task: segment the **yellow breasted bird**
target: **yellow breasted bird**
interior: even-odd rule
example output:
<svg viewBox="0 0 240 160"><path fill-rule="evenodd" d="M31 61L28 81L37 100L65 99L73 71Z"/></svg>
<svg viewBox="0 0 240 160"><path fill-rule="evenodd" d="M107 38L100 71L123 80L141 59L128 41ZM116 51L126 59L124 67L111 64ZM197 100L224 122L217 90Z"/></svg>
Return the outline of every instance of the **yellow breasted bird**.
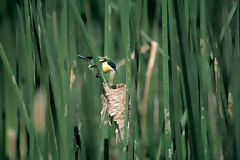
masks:
<svg viewBox="0 0 240 160"><path fill-rule="evenodd" d="M106 57L99 57L101 56L98 57L100 62L102 62L102 68L105 73L111 71L113 71L117 74L116 66L112 60L110 58Z"/></svg>
<svg viewBox="0 0 240 160"><path fill-rule="evenodd" d="M81 55L78 55L78 58L80 58L88 62L88 68L94 73L96 77L100 78L100 75L97 69L97 67L94 61L92 56L89 56L85 57Z"/></svg>

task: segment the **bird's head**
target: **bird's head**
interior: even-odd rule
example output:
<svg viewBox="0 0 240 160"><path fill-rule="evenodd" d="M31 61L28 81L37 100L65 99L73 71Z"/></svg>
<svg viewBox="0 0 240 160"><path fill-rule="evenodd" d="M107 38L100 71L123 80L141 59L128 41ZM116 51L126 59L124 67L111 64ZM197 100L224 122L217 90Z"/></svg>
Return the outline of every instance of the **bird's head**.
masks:
<svg viewBox="0 0 240 160"><path fill-rule="evenodd" d="M110 62L112 60L110 58L106 57L99 57L101 56L98 57L100 62Z"/></svg>
<svg viewBox="0 0 240 160"><path fill-rule="evenodd" d="M106 60L108 63L112 60L111 59L107 57L103 57L105 58L105 62Z"/></svg>

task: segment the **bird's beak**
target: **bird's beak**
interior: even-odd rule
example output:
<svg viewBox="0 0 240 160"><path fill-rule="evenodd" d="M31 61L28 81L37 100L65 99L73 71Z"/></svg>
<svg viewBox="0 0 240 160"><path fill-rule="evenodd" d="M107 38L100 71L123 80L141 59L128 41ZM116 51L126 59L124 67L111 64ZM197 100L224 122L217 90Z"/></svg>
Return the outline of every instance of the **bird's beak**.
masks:
<svg viewBox="0 0 240 160"><path fill-rule="evenodd" d="M85 59L85 57L81 55L77 55L77 58Z"/></svg>
<svg viewBox="0 0 240 160"><path fill-rule="evenodd" d="M102 57L98 56L100 62L104 62L106 60Z"/></svg>

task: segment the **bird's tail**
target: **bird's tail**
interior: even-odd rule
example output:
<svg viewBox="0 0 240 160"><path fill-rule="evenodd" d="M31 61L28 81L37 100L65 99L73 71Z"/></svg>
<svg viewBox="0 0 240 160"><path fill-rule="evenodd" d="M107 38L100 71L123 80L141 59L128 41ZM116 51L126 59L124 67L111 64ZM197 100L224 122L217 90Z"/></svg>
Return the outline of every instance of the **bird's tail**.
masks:
<svg viewBox="0 0 240 160"><path fill-rule="evenodd" d="M88 58L85 57L81 55L78 55L77 57L82 59L88 61Z"/></svg>

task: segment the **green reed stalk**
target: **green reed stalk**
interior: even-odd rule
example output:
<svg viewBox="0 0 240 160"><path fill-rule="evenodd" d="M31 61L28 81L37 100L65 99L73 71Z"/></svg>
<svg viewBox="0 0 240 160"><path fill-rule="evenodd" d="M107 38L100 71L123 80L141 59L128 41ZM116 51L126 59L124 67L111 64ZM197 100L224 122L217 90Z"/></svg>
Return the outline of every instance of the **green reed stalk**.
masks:
<svg viewBox="0 0 240 160"><path fill-rule="evenodd" d="M22 118L23 116L24 123L28 131L30 131L30 123L29 117L23 100L22 95L17 85L16 80L9 63L7 59L6 55L3 48L2 47L1 42L0 45L0 56L2 60L4 66L6 70L7 76L8 74L9 82L10 80L13 87L13 89L16 95L17 100L20 106L19 107ZM31 134L30 132L28 133Z"/></svg>
<svg viewBox="0 0 240 160"><path fill-rule="evenodd" d="M121 2L120 17L121 22L121 26L123 50L125 56L126 66L126 96L125 107L124 120L124 130L123 149L123 160L126 160L127 156L127 148L128 130L128 113L129 113L128 109L130 96L131 90L131 74L130 55L131 57L130 48L130 27L129 23L130 7L131 1L129 0L125 0Z"/></svg>
<svg viewBox="0 0 240 160"><path fill-rule="evenodd" d="M164 130L165 146L165 156L167 160L168 160L172 159L172 155L171 136L170 114L169 97L169 76L168 57L168 8L168 2L167 0L163 0L162 3L162 26L163 30L162 34L163 48L164 55L163 56L163 90L164 108L165 126Z"/></svg>

